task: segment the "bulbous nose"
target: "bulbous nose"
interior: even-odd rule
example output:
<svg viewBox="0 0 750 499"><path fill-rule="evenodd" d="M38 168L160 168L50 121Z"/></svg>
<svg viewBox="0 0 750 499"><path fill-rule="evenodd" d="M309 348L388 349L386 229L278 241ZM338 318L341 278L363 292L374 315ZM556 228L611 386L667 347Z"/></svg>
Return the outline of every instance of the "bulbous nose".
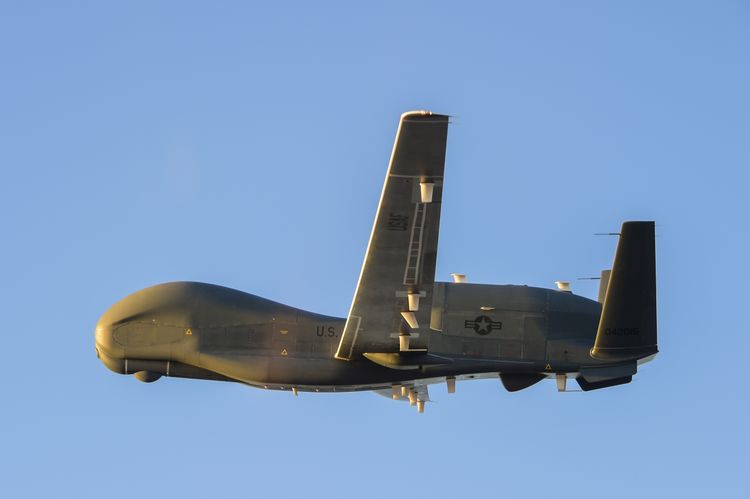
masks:
<svg viewBox="0 0 750 499"><path fill-rule="evenodd" d="M122 372L125 353L124 348L114 340L113 333L113 328L111 323L103 317L96 325L95 334L95 349L97 357L108 368L116 372Z"/></svg>
<svg viewBox="0 0 750 499"><path fill-rule="evenodd" d="M202 319L199 313L204 310L214 310L205 303L224 303L222 297L229 291L224 288L197 283L183 282L177 282L158 285L143 289L127 296L113 304L100 318L95 328L95 345L98 358L110 369L116 372L128 373L134 361L156 360L167 361L194 338L190 329L194 322L210 322L215 315L210 315L208 319ZM226 305L222 305L222 310L229 309Z"/></svg>
<svg viewBox="0 0 750 499"><path fill-rule="evenodd" d="M96 327L95 332L95 346L98 358L105 350L107 352L112 349L113 341L112 332L111 327L106 326L99 322Z"/></svg>

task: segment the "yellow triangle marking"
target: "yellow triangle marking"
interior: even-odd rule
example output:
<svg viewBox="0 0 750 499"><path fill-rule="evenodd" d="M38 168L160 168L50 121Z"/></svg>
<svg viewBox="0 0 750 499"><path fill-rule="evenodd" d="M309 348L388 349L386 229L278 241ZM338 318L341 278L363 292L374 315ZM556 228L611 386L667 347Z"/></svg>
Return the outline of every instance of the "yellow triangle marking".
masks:
<svg viewBox="0 0 750 499"><path fill-rule="evenodd" d="M552 365L548 364L545 366L545 370L551 370L551 366Z"/></svg>
<svg viewBox="0 0 750 499"><path fill-rule="evenodd" d="M288 354L287 350L285 349L283 349L281 353L282 356L287 356Z"/></svg>
<svg viewBox="0 0 750 499"><path fill-rule="evenodd" d="M188 328L185 333L187 335L191 335L193 334L191 328Z"/></svg>

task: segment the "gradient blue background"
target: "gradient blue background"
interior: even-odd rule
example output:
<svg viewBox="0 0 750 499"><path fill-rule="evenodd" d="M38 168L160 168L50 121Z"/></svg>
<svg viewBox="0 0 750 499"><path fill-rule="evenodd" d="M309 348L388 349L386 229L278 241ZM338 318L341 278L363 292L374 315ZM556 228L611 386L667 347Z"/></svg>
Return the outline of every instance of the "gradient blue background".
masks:
<svg viewBox="0 0 750 499"><path fill-rule="evenodd" d="M746 2L538 2L496 3L382 2L354 6L349 3L145 2L3 2L0 8L0 184L2 337L0 436L0 494L4 497L587 497L747 497L748 427L748 177L750 117L750 8ZM438 385L425 414L369 393L320 395L266 392L233 384L165 379L149 386L105 370L94 355L93 330L98 317L115 301L143 287L173 279L219 283L321 313L346 315L364 253L400 113L423 108L456 116L449 137L438 277L464 271L472 282L552 285L554 280L596 275L611 264L616 239L591 234L617 230L624 219L657 220L660 355L625 386L589 393L557 394L551 381L511 395L495 380L460 383L454 396ZM596 281L573 281L575 292L595 297Z"/></svg>

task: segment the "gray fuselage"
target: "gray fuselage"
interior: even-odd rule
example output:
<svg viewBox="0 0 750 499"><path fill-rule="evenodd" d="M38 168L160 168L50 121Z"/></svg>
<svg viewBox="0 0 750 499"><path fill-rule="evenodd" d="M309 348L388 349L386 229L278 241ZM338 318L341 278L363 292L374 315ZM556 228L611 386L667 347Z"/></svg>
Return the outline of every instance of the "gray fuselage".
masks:
<svg viewBox="0 0 750 499"><path fill-rule="evenodd" d="M435 283L431 327L421 327L418 333L428 335L428 351L446 361L396 369L384 366L362 357L351 361L336 360L334 356L346 319L312 313L229 288L200 283L176 282L151 287L132 294L114 305L101 317L96 329L96 353L107 367L116 372L126 374L149 373L155 378L161 375L202 379L230 380L267 388L324 391L370 390L388 387L395 383L450 376L469 378L501 373L532 373L549 375L579 371L581 367L603 365L588 354L594 343L602 307L598 302L568 293L527 286Z"/></svg>

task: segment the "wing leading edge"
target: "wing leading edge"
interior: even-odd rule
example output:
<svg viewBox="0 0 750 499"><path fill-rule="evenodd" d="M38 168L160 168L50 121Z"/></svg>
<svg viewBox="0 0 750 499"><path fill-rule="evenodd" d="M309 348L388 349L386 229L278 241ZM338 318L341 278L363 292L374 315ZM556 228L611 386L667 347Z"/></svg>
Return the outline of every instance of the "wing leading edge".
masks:
<svg viewBox="0 0 750 499"><path fill-rule="evenodd" d="M367 352L393 352L426 349L437 251L445 156L449 117L424 111L405 112L401 118L373 228L353 301L336 355L340 359L349 360Z"/></svg>

